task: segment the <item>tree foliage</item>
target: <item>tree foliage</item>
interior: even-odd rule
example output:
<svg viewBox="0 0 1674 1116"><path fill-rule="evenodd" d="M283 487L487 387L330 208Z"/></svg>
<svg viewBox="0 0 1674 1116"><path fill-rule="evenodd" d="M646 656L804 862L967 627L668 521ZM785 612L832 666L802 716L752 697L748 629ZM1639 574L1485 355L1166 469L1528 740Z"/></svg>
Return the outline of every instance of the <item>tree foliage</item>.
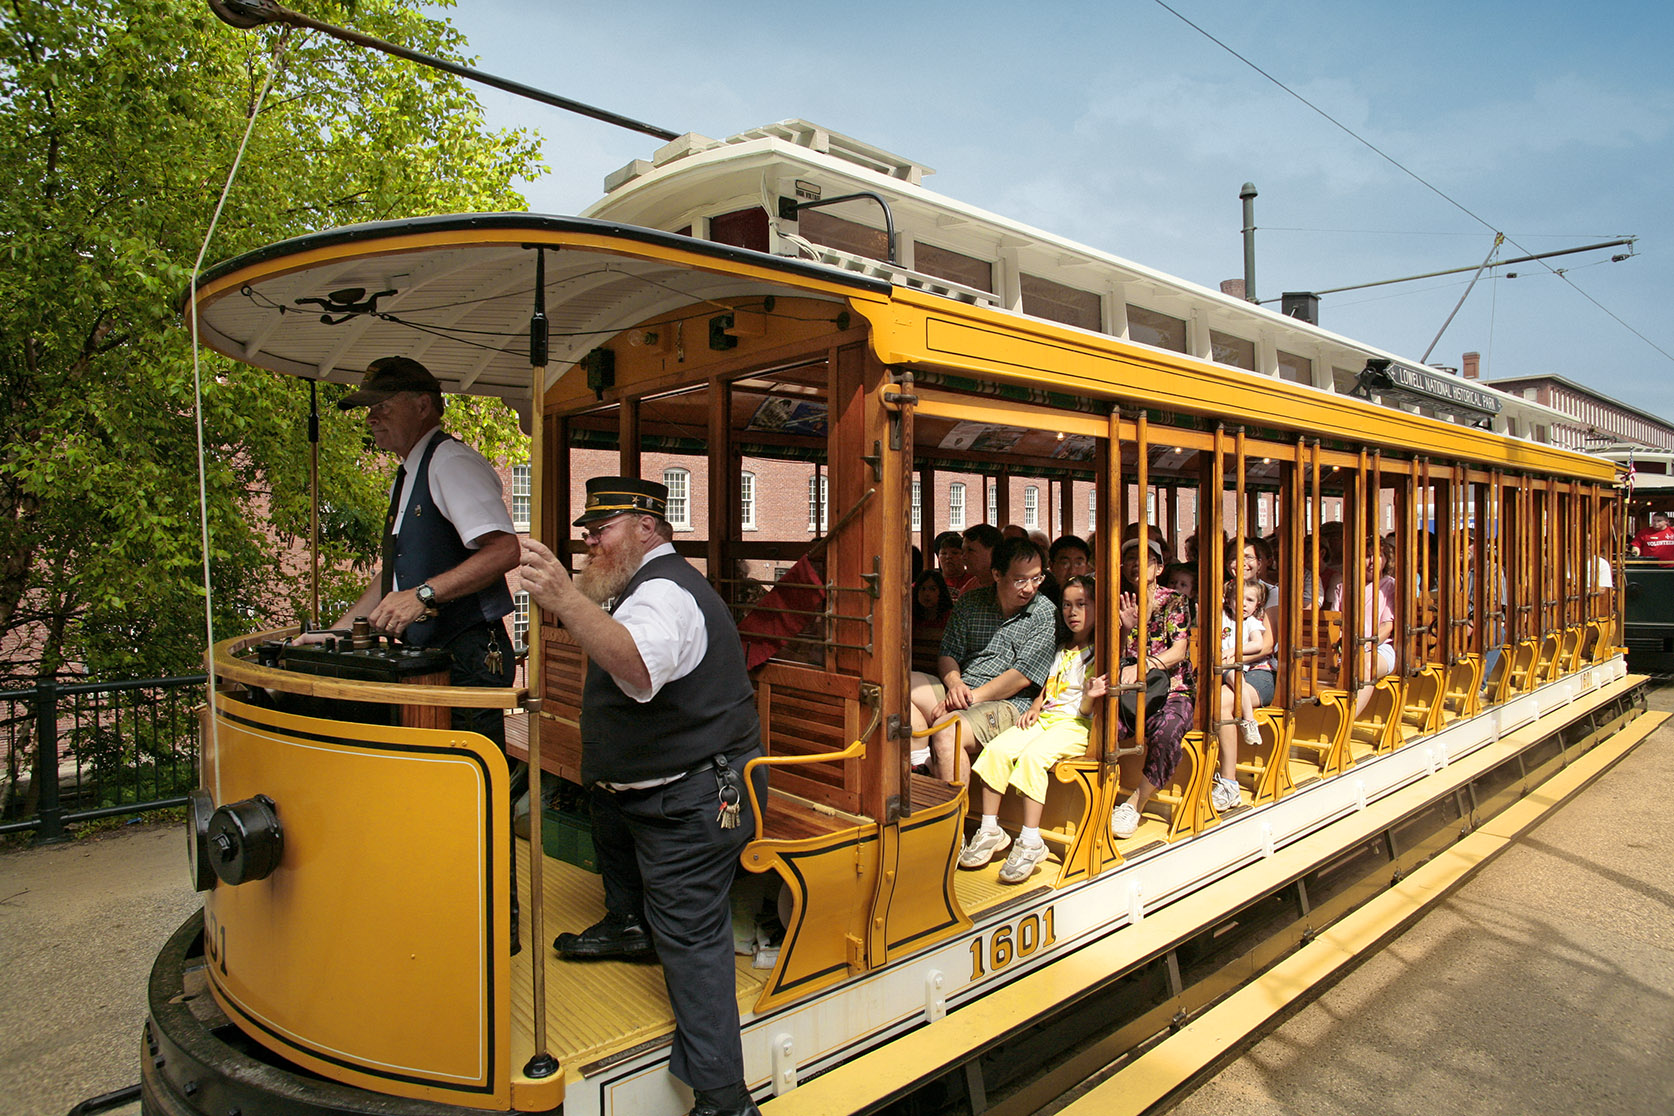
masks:
<svg viewBox="0 0 1674 1116"><path fill-rule="evenodd" d="M205 264L285 237L338 225L440 212L524 208L509 183L540 172L535 136L485 130L479 104L463 81L318 35L277 28L239 31L217 21L200 0L0 0L0 579L0 672L50 674L72 663L96 678L199 669L205 631L192 344L177 307L250 114L257 122ZM231 363L204 349L201 358L205 483L217 638L296 620L306 602L305 564L297 554L308 525L307 383ZM358 415L341 415L332 404L342 389L322 385L320 458L327 618L355 596L377 551L389 466L368 446ZM464 61L461 35L410 0L317 0L311 13L432 54ZM500 447L515 435L513 414L496 401L449 409L452 428Z"/></svg>

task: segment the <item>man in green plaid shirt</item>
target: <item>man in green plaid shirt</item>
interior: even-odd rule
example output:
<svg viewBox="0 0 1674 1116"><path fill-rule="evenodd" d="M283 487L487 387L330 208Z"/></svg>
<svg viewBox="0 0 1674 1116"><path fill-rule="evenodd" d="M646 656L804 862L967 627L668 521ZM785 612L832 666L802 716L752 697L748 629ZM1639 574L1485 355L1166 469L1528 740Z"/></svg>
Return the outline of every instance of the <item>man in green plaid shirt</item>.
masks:
<svg viewBox="0 0 1674 1116"><path fill-rule="evenodd" d="M948 622L940 648L938 678L918 671L911 675L912 722L915 735L945 721L946 725L928 737L929 747L914 749L914 767L928 765L934 774L950 781L968 782L971 757L992 737L1013 725L1047 679L1055 655L1055 607L1042 593L1044 557L1036 544L1027 539L1006 539L992 552L991 585L970 589L960 597Z"/></svg>

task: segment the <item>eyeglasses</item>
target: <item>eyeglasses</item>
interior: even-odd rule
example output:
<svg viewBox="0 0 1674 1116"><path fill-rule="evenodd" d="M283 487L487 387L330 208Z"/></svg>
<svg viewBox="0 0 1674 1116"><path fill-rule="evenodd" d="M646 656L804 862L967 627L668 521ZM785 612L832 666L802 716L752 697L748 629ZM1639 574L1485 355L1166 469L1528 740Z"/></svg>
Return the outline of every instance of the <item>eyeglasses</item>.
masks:
<svg viewBox="0 0 1674 1116"><path fill-rule="evenodd" d="M1020 590L1033 587L1037 587L1043 583L1045 579L1044 574L1039 574L1029 577L1012 579L1011 584L1015 589Z"/></svg>
<svg viewBox="0 0 1674 1116"><path fill-rule="evenodd" d="M597 526L582 529L579 536L585 545L594 545L601 542L606 531L615 524L634 517L630 515L621 515L606 520Z"/></svg>

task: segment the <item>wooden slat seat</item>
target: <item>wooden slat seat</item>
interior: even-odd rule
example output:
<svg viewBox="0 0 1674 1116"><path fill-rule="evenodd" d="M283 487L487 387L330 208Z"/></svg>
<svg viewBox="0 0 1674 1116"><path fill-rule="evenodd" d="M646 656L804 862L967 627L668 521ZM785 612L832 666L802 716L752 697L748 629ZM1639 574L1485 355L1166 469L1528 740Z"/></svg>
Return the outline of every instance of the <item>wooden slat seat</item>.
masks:
<svg viewBox="0 0 1674 1116"><path fill-rule="evenodd" d="M1316 700L1298 705L1294 711L1290 743L1293 754L1299 754L1318 765L1321 776L1336 774L1353 762L1347 748L1352 701L1351 696L1341 690L1327 689L1321 691Z"/></svg>
<svg viewBox="0 0 1674 1116"><path fill-rule="evenodd" d="M927 627L915 624L913 630L911 665L912 669L935 675L939 674L937 669L944 627Z"/></svg>
<svg viewBox="0 0 1674 1116"><path fill-rule="evenodd" d="M1590 633L1588 645L1584 648L1583 661L1595 663L1603 662L1616 652L1614 645L1615 621L1614 617L1594 619L1588 626Z"/></svg>
<svg viewBox="0 0 1674 1116"><path fill-rule="evenodd" d="M1322 684L1334 682L1340 669L1343 614L1339 611L1303 608L1297 632L1298 645L1308 646L1312 637L1316 615L1318 626L1318 638L1317 669ZM1305 667L1302 672L1304 687L1311 673ZM1313 697L1312 693L1297 696Z"/></svg>
<svg viewBox="0 0 1674 1116"><path fill-rule="evenodd" d="M1257 746L1245 745L1240 738L1236 770L1239 776L1249 778L1248 787L1255 805L1278 800L1295 789L1288 762L1291 733L1294 727L1294 719L1289 710L1279 707L1262 707L1253 712L1261 737L1261 744Z"/></svg>
<svg viewBox="0 0 1674 1116"><path fill-rule="evenodd" d="M1373 682L1373 692L1366 706L1354 720L1350 730L1350 740L1371 745L1375 753L1391 751L1399 747L1403 741L1399 712L1404 706L1405 682L1393 674Z"/></svg>
<svg viewBox="0 0 1674 1116"><path fill-rule="evenodd" d="M1481 657L1473 653L1463 656L1448 669L1441 699L1441 721L1471 716L1478 712L1481 699L1483 662Z"/></svg>
<svg viewBox="0 0 1674 1116"><path fill-rule="evenodd" d="M1440 663L1426 663L1407 680L1401 714L1401 725L1415 729L1422 734L1431 734L1439 728L1442 715L1447 668Z"/></svg>
<svg viewBox="0 0 1674 1116"><path fill-rule="evenodd" d="M1167 823L1166 839L1171 842L1182 836L1188 836L1204 828L1207 819L1199 804L1207 805L1208 783L1212 776L1206 758L1206 744L1203 733L1194 730L1186 733L1182 743L1181 759L1168 783L1156 790L1142 813L1158 816ZM1144 755L1137 752L1120 758L1121 784L1120 801L1138 787L1144 764ZM1160 813L1157 807L1166 807L1166 814Z"/></svg>
<svg viewBox="0 0 1674 1116"><path fill-rule="evenodd" d="M1537 657L1528 674L1525 689L1532 689L1554 679L1557 675L1559 660L1563 646L1564 632L1560 630L1546 634L1539 642Z"/></svg>
<svg viewBox="0 0 1674 1116"><path fill-rule="evenodd" d="M1580 667L1583 642L1587 633L1583 626L1577 625L1565 630L1562 645L1552 677L1554 678L1575 672Z"/></svg>
<svg viewBox="0 0 1674 1116"><path fill-rule="evenodd" d="M958 796L965 788L956 783L949 783L936 777L914 771L911 777L911 800L914 808L933 806L949 801Z"/></svg>
<svg viewBox="0 0 1674 1116"><path fill-rule="evenodd" d="M765 813L763 842L790 843L816 839L864 824L867 820L790 794L770 791Z"/></svg>
<svg viewBox="0 0 1674 1116"><path fill-rule="evenodd" d="M875 715L856 677L774 661L755 671L758 712L766 748L772 788L849 814L861 814L861 759L867 722Z"/></svg>
<svg viewBox="0 0 1674 1116"><path fill-rule="evenodd" d="M1089 845L1098 843L1119 860L1108 831L1110 811L1137 789L1145 758L1138 748L1119 757L1117 779L1106 786L1100 780L1102 764L1097 749L1098 732L1092 733L1087 752L1081 757L1058 762L1052 770L1055 781L1075 786L1080 792L1072 799L1049 792L1042 821L1042 836L1065 845L1058 885L1085 876ZM1202 733L1188 732L1182 743L1182 758L1168 784L1153 795L1143 814L1164 820L1168 842L1213 824L1213 813L1207 811L1207 783L1211 776ZM1120 745L1130 749L1135 741L1125 738Z"/></svg>
<svg viewBox="0 0 1674 1116"><path fill-rule="evenodd" d="M1504 701L1512 694L1530 691L1538 684L1537 665L1541 650L1541 641L1536 639L1526 639L1506 649L1501 657L1510 660L1507 675L1502 681L1502 696L1498 700Z"/></svg>

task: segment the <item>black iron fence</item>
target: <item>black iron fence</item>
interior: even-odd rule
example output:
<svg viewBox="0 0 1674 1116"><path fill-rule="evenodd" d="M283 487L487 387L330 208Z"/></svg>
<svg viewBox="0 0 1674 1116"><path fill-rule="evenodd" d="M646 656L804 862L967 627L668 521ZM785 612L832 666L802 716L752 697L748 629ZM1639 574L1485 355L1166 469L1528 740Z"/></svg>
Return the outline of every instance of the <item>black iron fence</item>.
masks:
<svg viewBox="0 0 1674 1116"><path fill-rule="evenodd" d="M67 826L96 819L181 805L196 782L199 741L198 711L205 699L205 675L110 683L44 683L0 692L0 834L33 830L39 843L65 840Z"/></svg>

